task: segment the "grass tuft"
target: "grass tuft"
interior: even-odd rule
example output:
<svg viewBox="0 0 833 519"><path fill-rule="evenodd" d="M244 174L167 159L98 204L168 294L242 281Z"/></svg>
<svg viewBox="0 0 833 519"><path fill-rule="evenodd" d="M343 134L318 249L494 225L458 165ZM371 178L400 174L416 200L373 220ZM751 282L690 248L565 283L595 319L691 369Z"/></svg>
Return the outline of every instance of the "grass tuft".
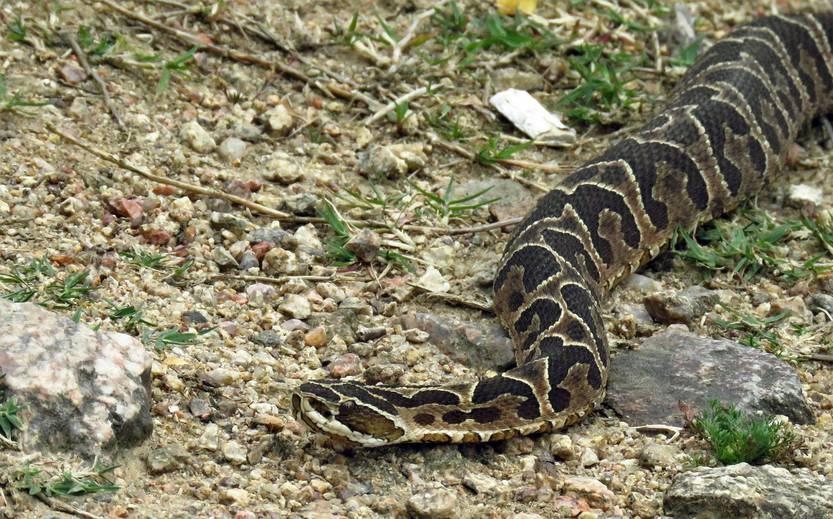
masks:
<svg viewBox="0 0 833 519"><path fill-rule="evenodd" d="M17 413L22 409L20 408L13 396L0 404L0 433L9 440L14 440L15 432L23 429L23 424Z"/></svg>
<svg viewBox="0 0 833 519"><path fill-rule="evenodd" d="M725 405L716 400L712 400L706 409L692 421L695 431L711 444L716 458L725 465L743 463L758 464L776 459L786 453L795 441L795 436L785 425L771 417L755 417L743 412L732 405Z"/></svg>

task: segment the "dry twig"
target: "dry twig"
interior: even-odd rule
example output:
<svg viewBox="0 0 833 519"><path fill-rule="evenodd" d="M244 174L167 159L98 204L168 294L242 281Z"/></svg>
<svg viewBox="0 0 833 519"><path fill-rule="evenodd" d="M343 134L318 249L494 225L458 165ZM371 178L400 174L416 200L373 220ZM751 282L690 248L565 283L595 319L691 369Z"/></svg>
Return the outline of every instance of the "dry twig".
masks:
<svg viewBox="0 0 833 519"><path fill-rule="evenodd" d="M271 70L276 70L291 77L321 89L326 95L339 97L343 99L361 101L374 110L380 108L380 103L361 92L348 90L335 83L322 84L314 80L300 70L279 61L265 59L227 47L208 43L189 32L174 28L135 12L129 10L109 0L97 0L97 2L106 6L110 9L130 18L171 35L181 41L217 55L243 63L255 65ZM84 0L89 3L93 3L92 0Z"/></svg>
<svg viewBox="0 0 833 519"><path fill-rule="evenodd" d="M362 125L370 125L396 109L397 106L410 101L427 93L436 91L442 88L442 85L435 85L431 87L421 87L411 91L395 99L373 114L362 121Z"/></svg>
<svg viewBox="0 0 833 519"><path fill-rule="evenodd" d="M72 49L79 63L88 75L92 77L97 84L102 95L105 105L116 123L122 131L126 131L126 127L121 117L115 107L110 96L106 85L99 75L90 65L85 53L72 33L68 31L61 32L62 37Z"/></svg>

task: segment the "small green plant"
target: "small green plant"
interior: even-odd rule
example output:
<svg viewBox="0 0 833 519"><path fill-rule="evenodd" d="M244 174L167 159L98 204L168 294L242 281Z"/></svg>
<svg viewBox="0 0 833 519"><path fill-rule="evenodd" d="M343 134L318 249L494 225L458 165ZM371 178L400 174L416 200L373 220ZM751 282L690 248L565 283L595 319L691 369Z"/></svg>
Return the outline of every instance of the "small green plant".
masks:
<svg viewBox="0 0 833 519"><path fill-rule="evenodd" d="M114 470L117 466L102 467L96 466L88 473L76 474L65 470L61 475L50 477L38 469L28 465L19 470L17 488L26 491L29 495L64 496L77 496L96 493L118 491L119 487L112 482L106 475L110 471Z"/></svg>
<svg viewBox="0 0 833 519"><path fill-rule="evenodd" d="M157 64L161 64L161 73L155 89L156 94L158 95L166 91L170 86L170 82L175 75L185 72L200 47L195 46L171 59L163 62L161 55L151 54L136 54L135 57L140 63Z"/></svg>
<svg viewBox="0 0 833 519"><path fill-rule="evenodd" d="M784 244L797 230L808 229L826 247L825 238L833 239L833 232L828 237L818 222L807 219L777 224L765 213L759 210L747 210L742 212L742 217L747 223L743 225L729 224L719 221L701 230L695 240L691 233L680 230L677 235L685 242L685 249L676 251L678 255L711 271L729 270L744 281L749 281L763 272L770 274L789 282L816 276L830 270L832 265L822 263L825 254L818 254L798 264L788 258L789 249Z"/></svg>
<svg viewBox="0 0 833 519"><path fill-rule="evenodd" d="M182 332L176 327L161 331L154 331L146 330L143 334L142 340L146 344L153 344L156 349L160 351L172 346L177 346L194 344L203 336L213 331L215 327L208 328L197 332Z"/></svg>
<svg viewBox="0 0 833 519"><path fill-rule="evenodd" d="M787 452L795 440L795 435L782 423L770 417L755 417L743 412L732 405L725 405L716 400L711 400L706 409L693 420L692 424L695 431L711 444L716 458L725 465L735 464L744 462L754 464L776 459Z"/></svg>
<svg viewBox="0 0 833 519"><path fill-rule="evenodd" d="M702 44L702 37L698 37L686 46L678 50L676 54L668 60L671 65L685 67L690 67L699 55Z"/></svg>
<svg viewBox="0 0 833 519"><path fill-rule="evenodd" d="M449 141L456 141L462 139L465 135L465 133L456 117L452 118L452 106L444 102L440 107L426 114L425 119L428 125L435 129L443 138Z"/></svg>
<svg viewBox="0 0 833 519"><path fill-rule="evenodd" d="M7 24L6 39L12 42L24 42L27 36L27 30L21 18L17 17Z"/></svg>
<svg viewBox="0 0 833 519"><path fill-rule="evenodd" d="M78 303L80 299L85 298L94 290L87 282L88 271L81 271L76 273L68 275L63 282L55 281L46 286L45 293L51 299L41 304L50 308L61 309L65 309L70 308Z"/></svg>
<svg viewBox="0 0 833 519"><path fill-rule="evenodd" d="M626 85L633 79L631 71L635 64L633 56L620 52L608 52L601 45L584 45L576 49L576 54L568 58L571 68L577 72L583 82L560 99L557 104L566 110L566 115L579 123L601 123L603 113L630 106L635 95L635 90Z"/></svg>
<svg viewBox="0 0 833 519"><path fill-rule="evenodd" d="M520 14L513 17L505 16L490 11L480 18L470 19L464 14L457 2L451 2L446 7L436 9L431 20L436 30L435 40L448 52L438 58L433 52L424 56L427 62L435 64L445 62L455 55L461 56L460 66L468 66L486 50L502 52L537 52L551 49L561 42L553 33L533 20Z"/></svg>
<svg viewBox="0 0 833 519"><path fill-rule="evenodd" d="M77 34L78 42L87 54L91 56L103 56L109 52L116 44L118 40L116 36L111 33L106 32L97 36L89 26L81 25L78 29Z"/></svg>
<svg viewBox="0 0 833 519"><path fill-rule="evenodd" d="M32 107L43 106L49 104L46 102L39 102L30 100L23 97L19 92L11 93L8 89L5 74L0 74L0 113L4 111L14 111L26 114L31 114L23 110L24 107Z"/></svg>
<svg viewBox="0 0 833 519"><path fill-rule="evenodd" d="M466 213L488 205L499 200L499 198L495 198L476 201L493 188L491 186L470 195L457 198L453 198L452 193L453 183L453 179L450 178L448 183L440 196L429 191L425 190L414 184L411 185L416 191L423 195L426 205L434 211L443 221L447 221L451 217L459 217Z"/></svg>
<svg viewBox="0 0 833 519"><path fill-rule="evenodd" d="M476 160L482 164L487 165L493 164L503 160L511 159L516 154L526 149L532 145L532 141L509 145L499 149L499 142L497 138L492 136L482 148L480 148L476 154Z"/></svg>
<svg viewBox="0 0 833 519"><path fill-rule="evenodd" d="M13 396L0 404L0 433L9 440L13 440L17 430L23 430L23 424L18 415L21 408L16 402Z"/></svg>
<svg viewBox="0 0 833 519"><path fill-rule="evenodd" d="M325 220L334 232L335 237L325 242L325 253L330 262L336 265L345 266L354 264L358 259L356 255L345 247L353 235L350 228L330 201L326 200L317 209L318 215ZM382 259L395 264L407 271L413 271L413 268L407 258L397 252L385 249L379 249L377 256ZM373 205L387 203L374 185L375 199L364 198L347 190L354 199Z"/></svg>
<svg viewBox="0 0 833 519"><path fill-rule="evenodd" d="M151 252L138 248L134 248L134 250L121 252L118 254L130 264L143 268L159 271L168 264L170 259L168 254Z"/></svg>
<svg viewBox="0 0 833 519"><path fill-rule="evenodd" d="M121 307L117 307L113 306L109 317L114 321L124 321L124 330L129 333L136 333L140 332L142 326L147 326L154 327L158 325L145 319L142 310L132 305Z"/></svg>
<svg viewBox="0 0 833 519"><path fill-rule="evenodd" d="M404 123L406 119L412 115L412 113L410 110L408 101L403 101L403 102L396 104L394 108L394 114L396 123L399 127Z"/></svg>
<svg viewBox="0 0 833 519"><path fill-rule="evenodd" d="M790 316L790 312L784 311L772 316L762 318L749 314L745 314L721 305L731 316L731 320L725 320L714 317L713 322L720 328L741 332L746 334L740 339L740 343L750 347L767 351L775 355L783 355L783 345L777 335L773 332L773 328Z"/></svg>
<svg viewBox="0 0 833 519"><path fill-rule="evenodd" d="M13 302L20 303L29 302L35 296L37 292L30 282L33 281L25 276L18 270L14 270L7 274L0 274L0 283L12 285L14 288L4 293L3 297Z"/></svg>

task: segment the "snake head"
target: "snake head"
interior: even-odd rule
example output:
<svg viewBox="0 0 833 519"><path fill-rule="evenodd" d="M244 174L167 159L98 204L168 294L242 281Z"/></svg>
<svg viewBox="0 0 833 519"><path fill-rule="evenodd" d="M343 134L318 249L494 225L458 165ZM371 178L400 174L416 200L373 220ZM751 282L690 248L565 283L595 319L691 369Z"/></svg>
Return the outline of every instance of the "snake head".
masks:
<svg viewBox="0 0 833 519"><path fill-rule="evenodd" d="M302 384L292 393L293 416L312 430L337 438L352 444L367 447L373 447L405 441L403 427L397 424L398 420L395 413L391 414L385 412L362 397L362 390L360 385L348 382L336 381L317 381Z"/></svg>

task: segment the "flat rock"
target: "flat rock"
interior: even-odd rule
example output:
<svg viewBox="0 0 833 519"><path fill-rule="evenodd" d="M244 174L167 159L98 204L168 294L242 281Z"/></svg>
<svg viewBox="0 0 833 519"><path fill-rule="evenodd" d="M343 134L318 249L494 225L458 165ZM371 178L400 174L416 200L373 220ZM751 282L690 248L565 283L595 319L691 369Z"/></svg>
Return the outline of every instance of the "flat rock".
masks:
<svg viewBox="0 0 833 519"><path fill-rule="evenodd" d="M0 298L0 372L5 374L3 381L7 395L12 396L24 407L20 415L26 427L20 440L24 450L70 451L86 458L113 454L115 448L135 445L146 439L153 429L150 413L150 374L152 358L136 338L120 333L95 331L66 317L30 303L12 303Z"/></svg>
<svg viewBox="0 0 833 519"><path fill-rule="evenodd" d="M399 320L404 329L416 328L428 333L430 342L436 344L438 348L454 360L467 365L475 369L492 369L514 365L514 355L511 340L499 324L485 325L457 321L427 313L412 313L401 316Z"/></svg>
<svg viewBox="0 0 833 519"><path fill-rule="evenodd" d="M788 416L793 423L801 424L814 423L814 416L804 396L799 378L791 367L771 354L727 340L713 340L671 327L645 340L638 349L621 353L612 359L606 402L630 425L654 424L683 425L683 418L678 405L681 401L697 409L703 409L711 398L732 403L745 411Z"/></svg>
<svg viewBox="0 0 833 519"><path fill-rule="evenodd" d="M816 475L806 469L789 470L768 465L758 467L743 463L719 468L701 467L682 473L676 477L664 496L664 513L677 519L730 517L734 519L754 518L759 519L779 519L794 518L819 519L833 517L833 483L823 476Z"/></svg>

